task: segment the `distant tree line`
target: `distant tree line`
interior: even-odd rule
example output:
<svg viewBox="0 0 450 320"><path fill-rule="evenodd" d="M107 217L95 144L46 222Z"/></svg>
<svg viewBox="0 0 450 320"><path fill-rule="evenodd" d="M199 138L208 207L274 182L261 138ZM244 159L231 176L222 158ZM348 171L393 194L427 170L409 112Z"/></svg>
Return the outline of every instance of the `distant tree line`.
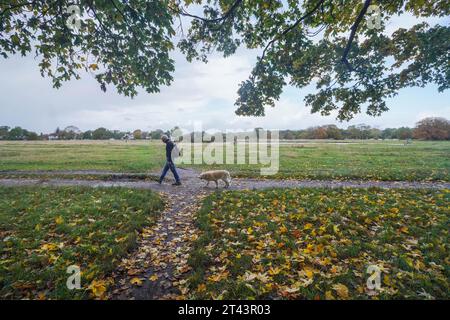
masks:
<svg viewBox="0 0 450 320"><path fill-rule="evenodd" d="M444 118L425 118L417 123L415 128L404 127L396 128L387 128L382 130L363 124L350 126L346 129L339 128L335 125L328 125L312 127L304 130L286 130L280 131L280 139L332 139L336 140L349 139L397 139L404 140L408 139L429 140L450 140L450 121Z"/></svg>
<svg viewBox="0 0 450 320"><path fill-rule="evenodd" d="M46 134L42 133L38 134L34 132L18 127L11 128L7 126L0 126L0 140L108 140L112 139L117 140L157 139L160 139L161 135L170 133L170 132L159 129L152 131L143 131L139 129L132 131L109 130L103 127L98 128L94 130L81 131L81 130L74 126L70 126L63 129L57 128L54 132Z"/></svg>
<svg viewBox="0 0 450 320"><path fill-rule="evenodd" d="M312 127L302 130L281 130L279 133L279 138L288 140L299 139L332 139L336 140L349 139L398 139L405 140L409 139L428 140L450 140L450 121L444 118L436 118L430 117L419 121L414 128L407 127L379 129L363 124L350 126L345 129L337 127L336 125L327 125ZM17 127L11 128L7 126L0 126L0 140L107 140L111 139L118 140L139 140L143 139L152 140L159 139L164 134L171 135L178 127L166 131L159 129L152 131L143 131L139 129L132 131L109 130L103 127L83 132L74 126L69 126L62 130L58 128L53 133L47 134L40 134ZM191 133L192 139L195 133Z"/></svg>
<svg viewBox="0 0 450 320"><path fill-rule="evenodd" d="M23 129L20 127L11 128L7 126L0 126L0 140L39 140L42 138L37 133Z"/></svg>

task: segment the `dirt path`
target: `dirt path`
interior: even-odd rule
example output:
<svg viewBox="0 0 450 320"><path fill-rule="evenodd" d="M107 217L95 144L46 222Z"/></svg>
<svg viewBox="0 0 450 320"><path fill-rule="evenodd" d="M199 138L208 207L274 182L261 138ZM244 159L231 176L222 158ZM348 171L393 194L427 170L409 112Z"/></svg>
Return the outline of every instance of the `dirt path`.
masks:
<svg viewBox="0 0 450 320"><path fill-rule="evenodd" d="M185 276L190 270L188 263L189 254L192 248L192 243L199 235L194 223L194 216L201 204L201 200L207 193L203 192L197 195L185 194L178 194L174 196L164 194L169 203L161 218L155 225L143 230L135 251L128 257L122 260L120 265L113 275L114 283L109 295L109 299L135 299L139 300L154 299L174 299L185 298L184 294L187 293Z"/></svg>
<svg viewBox="0 0 450 320"><path fill-rule="evenodd" d="M107 171L93 170L61 171L0 171L0 186L23 186L30 185L53 186L78 186L101 187L123 187L141 189L150 189L159 192L167 192L174 194L188 192L192 195L202 191L209 191L214 190L214 183L211 183L209 188L205 188L205 183L197 178L198 172L191 169L178 169L184 185L178 187L174 187L167 183L160 185L155 182L142 179L146 174L150 179L155 179L155 174L135 173L119 173ZM341 187L364 188L376 187L385 188L438 189L450 189L450 182L444 182L400 181L376 181L354 180L345 181L333 180L295 180L295 179L283 180L234 178L232 182L230 189L233 190L277 188L293 188L322 187L337 188ZM89 176L89 179L84 179L76 178L72 179L64 178L63 175ZM96 176L100 177L97 180L92 178ZM25 178L23 176L32 175Z"/></svg>
<svg viewBox="0 0 450 320"><path fill-rule="evenodd" d="M186 275L190 270L187 262L192 243L196 238L198 233L194 224L195 214L200 207L202 198L215 190L214 186L205 189L205 183L197 178L198 172L188 169L179 169L183 186L171 186L170 182L166 182L161 185L154 181L142 180L142 174L132 174L90 170L86 171L31 172L34 176L40 176L44 178L23 178L22 175L30 174L30 172L0 172L0 186L25 186L29 185L48 186L123 187L141 189L148 189L161 193L168 203L156 225L144 229L139 237L137 249L121 261L119 266L112 276L114 283L109 293L109 299L168 299L183 298L187 290L185 286ZM450 189L450 183L430 182L415 182L363 181L277 180L233 179L230 189L235 190L275 188L287 188L324 187L337 188L342 187L365 188L371 187L392 188L409 188ZM62 179L58 175L84 175L89 176L98 175L101 179ZM2 175L9 178L2 179ZM109 176L105 181L104 176Z"/></svg>

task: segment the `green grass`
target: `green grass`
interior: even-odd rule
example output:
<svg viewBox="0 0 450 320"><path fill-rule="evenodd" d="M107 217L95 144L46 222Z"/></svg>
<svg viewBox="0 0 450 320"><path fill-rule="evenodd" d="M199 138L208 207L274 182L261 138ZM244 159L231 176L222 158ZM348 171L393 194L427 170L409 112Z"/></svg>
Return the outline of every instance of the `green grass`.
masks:
<svg viewBox="0 0 450 320"><path fill-rule="evenodd" d="M286 190L275 189L262 191L220 192L207 197L196 219L202 234L196 242L189 262L194 271L189 280L193 298L243 299L266 298L299 299L403 299L450 298L450 263L449 258L450 190L435 191L365 189L304 189ZM366 272L369 265L376 265L382 270L380 291L368 291L366 283L369 276Z"/></svg>
<svg viewBox="0 0 450 320"><path fill-rule="evenodd" d="M352 141L340 144L310 140L303 145L280 146L280 161L278 174L269 178L325 179L404 180L432 180L450 181L450 142L423 142L415 141L412 145L404 146L401 141ZM164 164L164 146L159 142L137 141L127 143L122 141L67 141L69 142L0 142L0 170L80 170L93 169L123 172L138 172L159 171ZM225 168L231 171L234 176L260 177L260 165L193 165L185 164L180 167L193 167L200 170L216 168Z"/></svg>
<svg viewBox="0 0 450 320"><path fill-rule="evenodd" d="M10 188L0 187L0 254L2 258L0 264L0 298L6 299L29 298L75 299L91 297L94 292L96 296L101 296L107 285L106 276L117 266L120 259L125 253L135 247L138 230L153 223L164 205L158 195L150 191L142 191L117 188L108 189L96 188L46 188L30 187ZM78 265L81 269L81 290L67 290L66 281L70 274L66 273L69 265Z"/></svg>
<svg viewBox="0 0 450 320"><path fill-rule="evenodd" d="M164 146L160 143L152 143L145 141L132 142L116 141L43 141L41 142L0 142L0 170L104 170L122 172L144 172L151 170L159 169L163 166L165 158L164 153Z"/></svg>
<svg viewBox="0 0 450 320"><path fill-rule="evenodd" d="M303 179L340 179L344 180L353 179L395 181L400 181L404 180L413 181L435 180L450 181L450 142L415 142L411 145L404 146L401 141L390 141L386 142L378 141L354 142L338 144L318 141L301 145L280 146L280 152L279 171L276 175L267 177L282 179L290 178ZM260 173L260 165L215 165L210 168L225 168L240 176L249 177L258 177ZM200 168L206 168L202 164Z"/></svg>

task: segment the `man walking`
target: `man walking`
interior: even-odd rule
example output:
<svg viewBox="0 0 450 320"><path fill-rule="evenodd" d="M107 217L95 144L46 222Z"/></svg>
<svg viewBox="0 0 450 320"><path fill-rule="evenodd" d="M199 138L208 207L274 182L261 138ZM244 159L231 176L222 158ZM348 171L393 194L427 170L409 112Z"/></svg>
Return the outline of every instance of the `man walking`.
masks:
<svg viewBox="0 0 450 320"><path fill-rule="evenodd" d="M159 180L159 184L161 184L163 180L169 169L170 169L173 174L176 181L173 185L177 185L175 186L181 185L180 179L178 173L177 173L175 165L172 158L172 150L174 149L175 145L169 138L167 135L163 135L162 134L161 139L166 145L166 163L163 169L161 176Z"/></svg>

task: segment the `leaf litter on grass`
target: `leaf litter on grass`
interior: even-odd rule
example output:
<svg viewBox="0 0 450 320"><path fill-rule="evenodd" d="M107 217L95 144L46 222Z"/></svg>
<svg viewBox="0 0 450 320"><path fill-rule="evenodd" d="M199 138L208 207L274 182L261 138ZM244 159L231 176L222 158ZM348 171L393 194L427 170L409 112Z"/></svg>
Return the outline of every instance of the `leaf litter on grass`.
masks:
<svg viewBox="0 0 450 320"><path fill-rule="evenodd" d="M188 261L192 247L192 243L198 238L198 230L194 225L195 214L199 209L201 201L205 196L206 192L201 192L195 195L183 193L172 195L162 194L163 199L167 199L167 205L160 218L154 226L144 228L140 234L137 245L137 250L122 260L114 276L115 283L109 297L113 299L185 299L188 291L186 279L191 270Z"/></svg>

